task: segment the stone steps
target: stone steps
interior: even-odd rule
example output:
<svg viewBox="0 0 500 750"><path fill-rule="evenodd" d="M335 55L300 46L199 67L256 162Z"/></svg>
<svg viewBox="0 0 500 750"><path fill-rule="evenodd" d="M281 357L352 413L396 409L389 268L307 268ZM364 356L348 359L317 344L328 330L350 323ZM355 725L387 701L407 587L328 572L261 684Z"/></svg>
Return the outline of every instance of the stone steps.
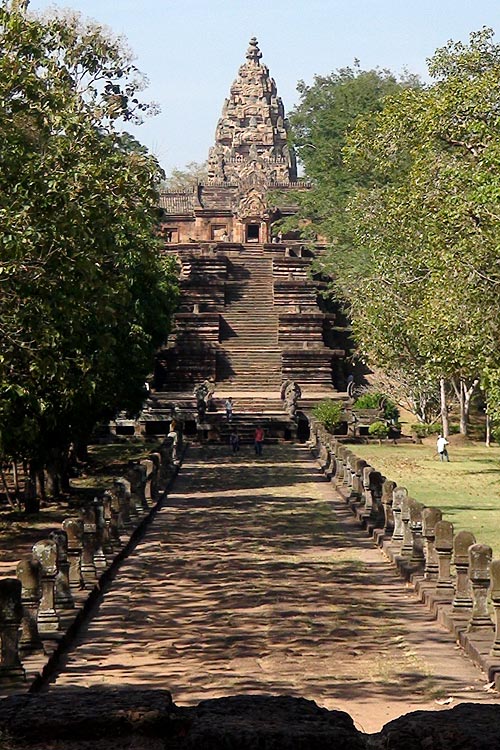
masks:
<svg viewBox="0 0 500 750"><path fill-rule="evenodd" d="M264 256L262 247L252 247L248 254L242 256L232 266L230 274L233 298L222 313L224 324L218 360L218 380L229 387L247 390L267 388L279 389L281 382L281 353L277 346L278 338L279 317L274 307L273 294L273 271L271 258Z"/></svg>

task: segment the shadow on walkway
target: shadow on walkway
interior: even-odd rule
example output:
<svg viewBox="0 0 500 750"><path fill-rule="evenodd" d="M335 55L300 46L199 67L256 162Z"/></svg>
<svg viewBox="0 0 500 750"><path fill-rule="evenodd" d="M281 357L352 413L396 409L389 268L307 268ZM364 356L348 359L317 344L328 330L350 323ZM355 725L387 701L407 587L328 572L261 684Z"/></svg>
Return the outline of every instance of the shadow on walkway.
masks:
<svg viewBox="0 0 500 750"><path fill-rule="evenodd" d="M92 620L84 626L72 651L66 656L54 681L58 686L120 685L169 689L178 705L192 705L205 698L250 693L303 696L329 708L347 709L364 731L376 731L391 718L416 708L437 708L435 698L453 696L455 700L498 700L481 690L486 679L470 665L397 578L381 553L355 524L347 508L320 475L305 449L288 446L269 446L263 459L254 460L251 453L229 456L226 448L191 448L173 491L133 554L122 565L109 590L105 592Z"/></svg>

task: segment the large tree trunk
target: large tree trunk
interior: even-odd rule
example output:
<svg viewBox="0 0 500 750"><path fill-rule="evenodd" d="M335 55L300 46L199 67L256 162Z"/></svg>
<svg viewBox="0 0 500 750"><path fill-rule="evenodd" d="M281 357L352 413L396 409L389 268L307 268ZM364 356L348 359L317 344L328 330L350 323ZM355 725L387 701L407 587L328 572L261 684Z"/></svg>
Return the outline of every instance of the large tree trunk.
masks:
<svg viewBox="0 0 500 750"><path fill-rule="evenodd" d="M36 493L39 498L44 502L46 501L46 494L45 475L43 469L37 469L35 473L35 479Z"/></svg>
<svg viewBox="0 0 500 750"><path fill-rule="evenodd" d="M25 472L25 477L24 498L25 512L29 514L39 512L40 506L39 498L37 495L36 470L31 463Z"/></svg>
<svg viewBox="0 0 500 750"><path fill-rule="evenodd" d="M20 494L19 479L17 460L15 459L12 463L13 476L14 484L14 489L16 501L19 501Z"/></svg>
<svg viewBox="0 0 500 750"><path fill-rule="evenodd" d="M47 465L44 471L45 489L46 494L48 497L57 498L60 494L60 486L59 475L58 470L55 464Z"/></svg>
<svg viewBox="0 0 500 750"><path fill-rule="evenodd" d="M468 428L470 420L470 410L472 397L474 394L479 384L479 378L473 380L469 387L463 379L461 383L463 394L463 413L461 409L461 434L468 435ZM462 433L462 420L464 426L464 430Z"/></svg>
<svg viewBox="0 0 500 750"><path fill-rule="evenodd" d="M0 474L6 497L8 502L11 507L15 507L15 503L13 498L10 493L8 485L3 469L1 462L0 464Z"/></svg>
<svg viewBox="0 0 500 750"><path fill-rule="evenodd" d="M446 388L445 379L441 377L440 382L440 394L441 414L441 418L443 431L443 435L446 439L449 435L449 422L448 409L446 395Z"/></svg>
<svg viewBox="0 0 500 750"><path fill-rule="evenodd" d="M454 378L452 382L460 407L460 434L467 436L470 416L471 399L479 383L479 379L475 379L468 385L465 379L461 378L457 382Z"/></svg>

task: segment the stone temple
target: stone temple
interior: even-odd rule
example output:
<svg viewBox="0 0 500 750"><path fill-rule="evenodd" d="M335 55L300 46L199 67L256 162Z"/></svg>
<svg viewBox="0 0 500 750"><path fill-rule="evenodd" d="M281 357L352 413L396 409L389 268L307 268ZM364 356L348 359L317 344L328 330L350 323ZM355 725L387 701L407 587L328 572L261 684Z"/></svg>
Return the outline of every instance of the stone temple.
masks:
<svg viewBox="0 0 500 750"><path fill-rule="evenodd" d="M288 127L284 107L255 38L251 39L244 61L224 103L208 159L208 177L188 190L161 194L161 230L165 254L174 254L180 266L181 299L172 334L157 358L149 403L141 419L143 432L160 434L168 428L169 414L183 412L184 421L194 429L197 418L193 390L206 379L215 383L214 410L219 411L227 396L233 396L235 413L268 422L279 436L293 433L298 420L290 421L280 395L284 381L298 382L302 393L301 405L309 405L326 397L340 397L345 390L345 368L346 332L335 312L321 302L322 283L311 275L313 260L325 248L320 241L306 246L296 233L282 233L279 221L296 213L297 192L312 189L309 183L298 178L295 154L288 141ZM221 435L223 419L217 428L217 413L207 415L205 426L212 436Z"/></svg>

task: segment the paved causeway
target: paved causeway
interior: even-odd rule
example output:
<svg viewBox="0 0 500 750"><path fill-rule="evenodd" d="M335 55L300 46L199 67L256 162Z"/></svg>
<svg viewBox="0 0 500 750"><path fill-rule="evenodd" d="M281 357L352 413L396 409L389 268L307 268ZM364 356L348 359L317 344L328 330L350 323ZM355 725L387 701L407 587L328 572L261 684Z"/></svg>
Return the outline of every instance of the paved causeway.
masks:
<svg viewBox="0 0 500 750"><path fill-rule="evenodd" d="M192 705L206 698L243 693L287 694L307 697L326 707L348 710L362 730L372 733L393 717L421 708L435 709L465 700L496 702L500 698L484 689L486 678L465 659L446 632L440 629L395 574L385 558L359 528L331 485L323 480L305 447L266 446L264 457L256 460L247 446L235 457L223 447L191 448L170 495L134 551L124 562L52 683L61 686L119 685L169 688L177 705Z"/></svg>

